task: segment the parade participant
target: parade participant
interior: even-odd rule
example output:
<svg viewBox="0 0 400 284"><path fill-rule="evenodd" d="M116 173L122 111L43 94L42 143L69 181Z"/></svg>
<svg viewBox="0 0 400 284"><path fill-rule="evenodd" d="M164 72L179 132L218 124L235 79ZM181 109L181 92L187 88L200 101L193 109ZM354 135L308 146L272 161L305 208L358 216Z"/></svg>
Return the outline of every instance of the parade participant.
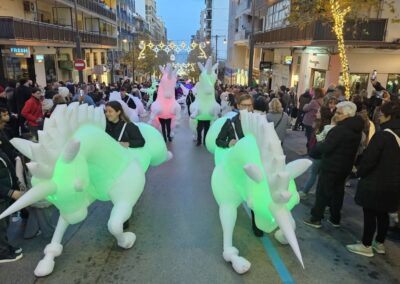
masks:
<svg viewBox="0 0 400 284"><path fill-rule="evenodd" d="M123 146L132 148L143 147L145 143L145 141L138 127L133 123L129 119L125 114L122 107L120 103L116 101L111 101L106 104L106 110L105 114L107 119L106 132Z"/></svg>
<svg viewBox="0 0 400 284"><path fill-rule="evenodd" d="M41 200L46 199L59 209L60 216L52 239L44 251L45 256L38 264L35 270L35 276L47 276L53 271L55 264L54 259L62 254L63 248L61 242L68 225L80 223L88 216L88 207L97 200L104 201L111 201L113 205L108 223L108 230L116 239L118 246L125 249L131 248L135 242L137 236L132 232L123 231L123 223L129 219L133 208L144 189L145 183L145 174L149 166L157 166L173 156L168 152L159 132L147 124L138 125L146 143L140 150L120 146L112 137L105 133L106 119L102 108L94 108L85 104L73 103L69 105L59 105L49 119L45 120L44 129L39 138L38 143L16 138L9 142L32 161L27 165L32 175L33 187L0 215L0 220L16 212Z"/></svg>
<svg viewBox="0 0 400 284"><path fill-rule="evenodd" d="M381 106L379 119L382 131L378 131L373 137L364 153L357 171L357 176L361 178L358 184L355 199L356 203L363 207L364 217L364 230L361 244L347 245L347 249L351 252L365 256L371 257L374 255L374 251L379 254L385 254L385 249L384 244L389 225L389 213L395 212L399 209L400 197L400 158L400 108L397 103L389 102ZM377 230L377 234L374 241L375 230Z"/></svg>
<svg viewBox="0 0 400 284"><path fill-rule="evenodd" d="M157 128L161 128L163 136L165 143L167 140L172 142L173 130L176 126L176 122L180 119L181 106L177 102L175 98L175 89L177 78L177 70L173 70L171 64L166 64L168 65L164 68L160 66L160 70L163 75L160 82L159 87L156 93L157 97L151 106L151 113L149 123Z"/></svg>
<svg viewBox="0 0 400 284"><path fill-rule="evenodd" d="M38 138L38 130L41 128L43 120L43 114L41 101L40 101L43 96L42 91L38 88L33 88L32 90L32 94L31 98L27 101L26 102L21 112L21 114L26 120L30 131L35 140L39 139Z"/></svg>
<svg viewBox="0 0 400 284"><path fill-rule="evenodd" d="M190 110L190 105L195 101L195 97L192 90L190 89L188 92L186 99L186 103L189 117L191 115Z"/></svg>
<svg viewBox="0 0 400 284"><path fill-rule="evenodd" d="M197 91L196 98L195 102L191 104L191 121L190 121L192 129L196 128L197 132L197 146L201 146L202 141L204 145L205 143L206 136L211 123L217 119L221 109L220 105L217 103L215 95L215 83L217 79L216 71L218 67L218 63L212 65L212 59L210 56L204 66L200 63L197 63L201 71L199 81L196 85Z"/></svg>

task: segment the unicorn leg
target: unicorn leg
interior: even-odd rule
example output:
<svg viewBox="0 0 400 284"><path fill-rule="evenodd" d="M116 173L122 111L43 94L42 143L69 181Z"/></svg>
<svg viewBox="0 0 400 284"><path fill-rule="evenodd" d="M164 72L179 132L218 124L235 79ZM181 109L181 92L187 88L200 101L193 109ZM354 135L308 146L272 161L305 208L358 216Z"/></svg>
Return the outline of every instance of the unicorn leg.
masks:
<svg viewBox="0 0 400 284"><path fill-rule="evenodd" d="M110 232L117 240L118 246L127 249L132 247L136 239L136 235L131 232L123 232L123 223L128 220L132 212L133 205L128 202L116 202L114 204L108 224L108 228Z"/></svg>
<svg viewBox="0 0 400 284"><path fill-rule="evenodd" d="M231 262L233 268L237 273L242 274L246 272L250 269L251 263L244 258L239 256L239 252L237 248L234 247L232 243L234 227L236 222L237 214L237 210L236 206L232 205L222 204L224 205L220 205L219 213L223 231L223 244L224 246L223 257L227 262Z"/></svg>
<svg viewBox="0 0 400 284"><path fill-rule="evenodd" d="M53 236L50 244L47 245L44 251L45 256L38 264L34 272L37 277L42 277L51 274L54 268L55 263L54 259L62 254L63 247L61 244L62 239L65 232L69 224L60 216Z"/></svg>
<svg viewBox="0 0 400 284"><path fill-rule="evenodd" d="M110 198L114 205L110 217L108 224L108 228L110 232L117 240L118 246L127 249L132 247L136 239L136 235L131 232L123 232L123 224L131 215L133 207L136 203L144 189L145 179L143 168L135 161L128 166L125 170L116 180L110 192Z"/></svg>

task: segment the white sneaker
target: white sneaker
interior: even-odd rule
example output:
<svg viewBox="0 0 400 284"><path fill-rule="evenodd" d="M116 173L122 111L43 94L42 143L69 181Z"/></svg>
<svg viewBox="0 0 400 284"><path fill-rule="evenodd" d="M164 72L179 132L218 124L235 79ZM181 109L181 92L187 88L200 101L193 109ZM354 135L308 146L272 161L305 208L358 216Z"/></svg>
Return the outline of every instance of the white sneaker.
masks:
<svg viewBox="0 0 400 284"><path fill-rule="evenodd" d="M380 243L375 241L372 243L372 247L375 252L379 254L383 254L387 253L385 251L385 247L383 243Z"/></svg>
<svg viewBox="0 0 400 284"><path fill-rule="evenodd" d="M374 255L372 248L372 246L367 247L365 246L361 243L356 243L358 244L348 245L346 247L350 252L365 256L369 257L373 257Z"/></svg>

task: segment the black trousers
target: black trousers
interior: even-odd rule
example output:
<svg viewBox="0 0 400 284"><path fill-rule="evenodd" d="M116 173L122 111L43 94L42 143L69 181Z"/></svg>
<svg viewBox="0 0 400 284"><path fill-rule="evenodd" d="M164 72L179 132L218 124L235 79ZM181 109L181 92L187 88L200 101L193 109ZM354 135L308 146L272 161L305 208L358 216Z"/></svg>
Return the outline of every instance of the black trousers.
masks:
<svg viewBox="0 0 400 284"><path fill-rule="evenodd" d="M161 126L163 137L166 143L168 138L169 141L170 140L171 140L170 134L171 132L171 119L165 119L159 118L159 119Z"/></svg>
<svg viewBox="0 0 400 284"><path fill-rule="evenodd" d="M7 254L10 252L9 248L9 244L8 240L7 235L8 222L10 217L7 217L0 220L0 254ZM0 212L3 212L8 206L8 202L3 201L5 200L0 200Z"/></svg>
<svg viewBox="0 0 400 284"><path fill-rule="evenodd" d="M343 204L345 183L346 178L347 174L330 173L330 172L321 171L318 182L316 193L316 198L314 207L311 210L311 221L320 221L323 219L326 206L330 206L330 221L336 224L339 224L341 219L341 209Z"/></svg>
<svg viewBox="0 0 400 284"><path fill-rule="evenodd" d="M364 228L362 242L365 246L371 246L377 228L377 234L375 240L380 243L384 243L388 231L389 225L389 216L388 212L377 211L372 209L363 208L364 216Z"/></svg>
<svg viewBox="0 0 400 284"><path fill-rule="evenodd" d="M303 111L299 110L298 112L296 121L294 126L293 129L298 129L300 127L304 128L304 125L302 123L303 118L305 113Z"/></svg>
<svg viewBox="0 0 400 284"><path fill-rule="evenodd" d="M205 139L210 126L210 121L208 120L198 120L197 129L197 143L200 144L202 140L202 131L204 128L204 133L203 142L205 145Z"/></svg>

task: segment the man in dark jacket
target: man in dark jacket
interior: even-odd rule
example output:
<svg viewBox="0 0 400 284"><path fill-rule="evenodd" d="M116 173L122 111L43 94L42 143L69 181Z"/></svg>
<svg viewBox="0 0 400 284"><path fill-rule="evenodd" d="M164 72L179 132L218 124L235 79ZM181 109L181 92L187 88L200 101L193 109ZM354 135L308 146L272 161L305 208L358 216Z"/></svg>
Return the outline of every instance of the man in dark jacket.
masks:
<svg viewBox="0 0 400 284"><path fill-rule="evenodd" d="M311 102L312 98L308 89L307 91L306 89L305 93L302 94L299 99L299 106L297 118L294 127L293 125L293 130L296 131L298 130L300 126L304 129L302 122L305 113L303 110L304 106L309 103ZM272 101L272 98L271 99Z"/></svg>
<svg viewBox="0 0 400 284"><path fill-rule="evenodd" d="M229 120L228 118L222 127L220 132L216 139L216 146L223 148L229 148L234 146L237 142L239 140L244 137L244 135L241 124L240 117L240 113ZM253 103L252 96L246 93L244 93L239 96L238 102L238 106L239 110L253 111ZM258 228L255 223L254 213L251 209L252 223L252 228L255 236L259 237L263 237L263 231Z"/></svg>
<svg viewBox="0 0 400 284"><path fill-rule="evenodd" d="M321 163L320 174L317 188L315 204L311 211L311 219L303 221L304 223L315 228L320 228L326 206L330 206L330 219L327 221L335 227L340 227L341 214L340 214L343 203L345 182L346 178L351 172L359 145L361 141L364 124L362 118L356 115L357 106L351 102L343 102L336 105L337 109L334 117L337 124L328 134L326 138L323 142L317 143L310 153L310 157L322 156Z"/></svg>
<svg viewBox="0 0 400 284"><path fill-rule="evenodd" d="M20 83L19 87L17 89L16 87L15 96L15 101L17 110L19 126L20 128L20 132L23 133L29 132L29 130L24 126L25 120L25 119L21 114L21 112L27 100L28 101L31 97L32 93L31 84L33 82L27 79L21 79L19 83Z"/></svg>

